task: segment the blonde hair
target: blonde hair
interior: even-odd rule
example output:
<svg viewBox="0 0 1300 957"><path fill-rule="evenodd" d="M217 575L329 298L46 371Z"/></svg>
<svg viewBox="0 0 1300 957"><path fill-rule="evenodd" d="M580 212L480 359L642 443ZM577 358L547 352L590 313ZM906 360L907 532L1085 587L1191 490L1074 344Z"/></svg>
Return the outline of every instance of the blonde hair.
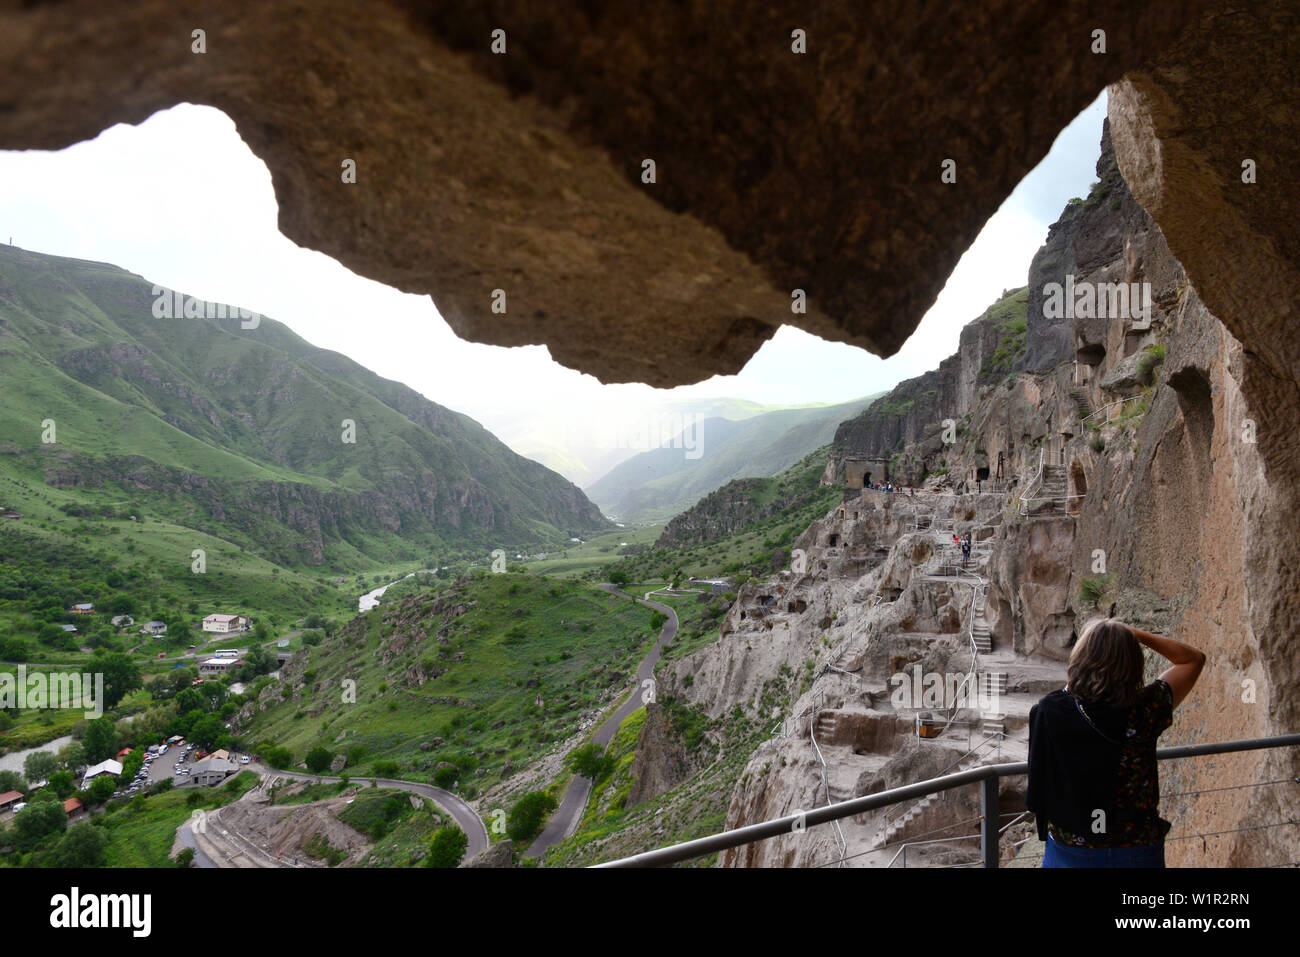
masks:
<svg viewBox="0 0 1300 957"><path fill-rule="evenodd" d="M1068 690L1080 700L1103 702L1123 708L1130 707L1136 700L1142 684L1144 662L1141 646L1128 626L1115 619L1107 618L1094 621L1087 626L1071 651L1068 667Z"/></svg>

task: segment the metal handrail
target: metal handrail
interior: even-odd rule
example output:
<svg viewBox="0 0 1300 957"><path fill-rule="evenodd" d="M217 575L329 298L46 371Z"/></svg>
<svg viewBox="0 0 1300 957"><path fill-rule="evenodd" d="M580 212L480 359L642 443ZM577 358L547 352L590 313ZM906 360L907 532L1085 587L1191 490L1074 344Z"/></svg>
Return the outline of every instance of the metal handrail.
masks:
<svg viewBox="0 0 1300 957"><path fill-rule="evenodd" d="M1029 493L1041 485L1043 473L1044 459L1046 449L1045 446L1040 449L1040 454L1037 471L1018 498L1022 506L1018 510L1023 514L1027 502Z"/></svg>
<svg viewBox="0 0 1300 957"><path fill-rule="evenodd" d="M1086 423L1091 419L1106 412L1112 407L1117 405L1122 408L1123 404L1129 402L1141 399L1150 399L1147 394L1140 394L1123 398L1106 403L1102 407L1080 420L1082 423ZM1106 420L1109 421L1109 415Z"/></svg>
<svg viewBox="0 0 1300 957"><path fill-rule="evenodd" d="M982 820L982 858L985 867L998 867L998 782L1001 778L1028 774L1028 761L982 766L964 771L851 799L837 804L734 829L706 837L645 852L594 866L606 868L621 867L664 866L852 816L880 809L903 801L975 783L981 784ZM1300 746L1300 732L1263 738L1162 748L1157 751L1158 761L1281 747Z"/></svg>
<svg viewBox="0 0 1300 957"><path fill-rule="evenodd" d="M997 743L1000 747L1004 734L996 733L987 737L977 745L963 754L957 759L939 771L936 777L940 777L957 767L976 752L991 743ZM907 811L912 809L921 802L917 801L904 807L900 806L886 813L885 818L886 824L891 823Z"/></svg>
<svg viewBox="0 0 1300 957"><path fill-rule="evenodd" d="M824 693L820 693L813 698L813 703L809 725L810 733L810 739L816 755L822 766L821 773L828 807L833 805L829 787L828 772L827 764L815 737L815 727L817 719L819 702L824 705L825 699ZM847 844L837 818L832 821L837 843L840 849L840 866L843 866L844 859L847 854Z"/></svg>
<svg viewBox="0 0 1300 957"><path fill-rule="evenodd" d="M968 672L956 689L953 702L948 710L943 727L939 733L941 734L948 730L961 707L961 703L965 700L965 689L974 681L978 668L978 648L975 642L973 630L977 610L976 607L977 601L982 612L986 584L980 583L972 586L972 595L968 620L968 643L971 654L971 662Z"/></svg>

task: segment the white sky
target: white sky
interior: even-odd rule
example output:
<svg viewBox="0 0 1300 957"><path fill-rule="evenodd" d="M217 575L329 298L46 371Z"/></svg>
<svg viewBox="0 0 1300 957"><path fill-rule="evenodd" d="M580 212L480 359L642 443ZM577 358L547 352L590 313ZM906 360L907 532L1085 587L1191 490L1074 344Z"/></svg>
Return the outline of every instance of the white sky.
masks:
<svg viewBox="0 0 1300 957"><path fill-rule="evenodd" d="M463 342L450 331L428 298L404 294L356 275L325 255L298 247L277 232L277 209L268 171L240 140L232 121L216 109L185 104L155 115L137 127L115 125L95 139L58 152L0 152L0 240L39 252L114 263L161 285L207 299L235 304L283 322L308 341L345 354L383 376L404 382L433 400L479 419L490 429L510 409L529 408L533 416L572 415L575 404L610 409L656 399L727 395L767 403L838 402L879 391L932 368L957 349L959 329L1008 289L1025 284L1028 264L1069 197L1083 196L1094 179L1105 106L1105 93L1061 133L1050 154L1015 190L965 254L939 298L900 353L888 360L784 326L739 374L665 392L638 385L608 386L554 363L544 347L503 348Z"/></svg>

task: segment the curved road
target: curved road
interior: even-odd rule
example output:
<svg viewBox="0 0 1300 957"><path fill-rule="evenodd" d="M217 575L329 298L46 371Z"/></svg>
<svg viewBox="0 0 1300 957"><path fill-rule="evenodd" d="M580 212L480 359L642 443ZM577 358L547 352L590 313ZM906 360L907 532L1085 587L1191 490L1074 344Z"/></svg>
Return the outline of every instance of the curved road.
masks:
<svg viewBox="0 0 1300 957"><path fill-rule="evenodd" d="M652 677L664 644L675 636L678 628L678 618L672 607L648 599L653 592L646 592L646 598L636 600L666 615L668 619L661 630L660 636L638 666L634 686L624 703L598 727L591 740L606 748L623 720L643 706L642 681ZM559 807L542 832L525 853L525 857L537 857L569 836L584 812L592 787L590 778L575 775L565 793ZM627 596L612 584L601 584L600 587L612 593Z"/></svg>
<svg viewBox="0 0 1300 957"><path fill-rule="evenodd" d="M359 786L374 779L379 786L408 791L429 798L442 810L449 815L467 836L468 842L464 860L470 859L488 847L488 840L486 828L481 818L462 798L439 787L423 783L365 776L349 778L350 782ZM254 771L263 777L277 776L326 783L337 783L341 778L330 776L321 776L298 772L282 771L264 767L256 761L244 768Z"/></svg>
<svg viewBox="0 0 1300 957"><path fill-rule="evenodd" d="M468 841L464 859L468 860L488 847L488 838L485 825L477 813L461 798L443 789L424 783L382 778L357 777L348 779L359 787L374 779L379 786L408 791L430 799L443 811L450 816L466 835ZM340 777L321 776L298 772L275 770L254 762L240 769L252 771L263 778L280 777L324 783L338 783ZM216 867L195 845L189 822L180 826L182 844L196 849L196 864L201 867Z"/></svg>

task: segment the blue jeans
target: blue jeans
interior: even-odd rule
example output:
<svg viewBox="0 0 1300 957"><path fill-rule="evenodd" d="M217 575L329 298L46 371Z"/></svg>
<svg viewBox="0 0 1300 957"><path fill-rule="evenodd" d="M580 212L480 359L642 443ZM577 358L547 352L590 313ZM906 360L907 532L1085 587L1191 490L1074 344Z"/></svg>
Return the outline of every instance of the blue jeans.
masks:
<svg viewBox="0 0 1300 957"><path fill-rule="evenodd" d="M1045 847L1042 868L1165 868L1163 842L1157 844L1110 848L1092 848L1076 847L1058 843L1049 834Z"/></svg>

